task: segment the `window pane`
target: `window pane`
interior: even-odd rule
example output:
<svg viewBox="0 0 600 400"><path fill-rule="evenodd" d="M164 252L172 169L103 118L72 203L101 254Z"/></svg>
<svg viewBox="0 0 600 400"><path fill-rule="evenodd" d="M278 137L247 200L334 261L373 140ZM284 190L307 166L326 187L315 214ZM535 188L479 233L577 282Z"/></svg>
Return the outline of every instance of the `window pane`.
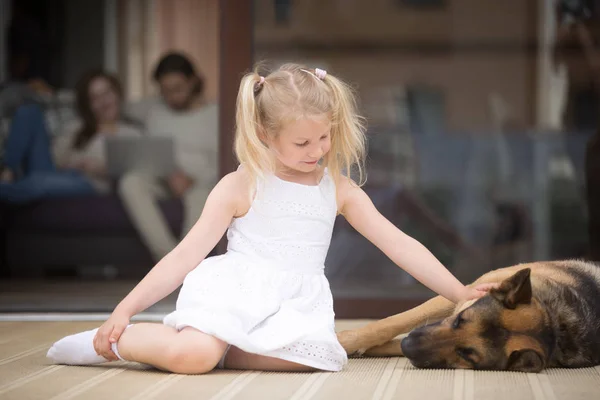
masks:
<svg viewBox="0 0 600 400"><path fill-rule="evenodd" d="M592 41L600 42L600 25L595 6L583 11L554 8L553 2L528 0L454 0L440 1L378 0L310 1L294 2L285 26L277 23L280 18L268 0L255 0L255 60L269 60L273 66L289 60L324 69L356 86L362 112L368 119L369 152L367 193L382 213L399 228L422 243L465 283L494 268L530 261L590 256L589 223L592 237L600 225L593 220L594 211L587 208L584 162L586 147L598 125L598 82L577 33L566 24L573 20L581 20ZM334 295L379 298L432 295L341 219L336 229L326 264ZM589 161L600 165L600 150L591 150Z"/></svg>

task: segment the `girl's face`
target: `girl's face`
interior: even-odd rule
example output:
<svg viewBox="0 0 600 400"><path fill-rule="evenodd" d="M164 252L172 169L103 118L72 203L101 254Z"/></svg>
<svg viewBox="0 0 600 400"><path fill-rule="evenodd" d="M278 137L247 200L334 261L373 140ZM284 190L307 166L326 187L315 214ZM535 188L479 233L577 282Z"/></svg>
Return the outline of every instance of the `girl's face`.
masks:
<svg viewBox="0 0 600 400"><path fill-rule="evenodd" d="M302 173L309 173L316 170L318 162L329 152L331 145L331 122L326 118L321 117L319 118L304 118L286 125L281 131L277 137L268 143L270 148L275 152L278 162L286 169Z"/></svg>
<svg viewBox="0 0 600 400"><path fill-rule="evenodd" d="M100 123L111 123L117 121L119 117L121 101L117 92L108 79L101 77L93 79L89 86L88 93L89 97L90 107L96 119Z"/></svg>

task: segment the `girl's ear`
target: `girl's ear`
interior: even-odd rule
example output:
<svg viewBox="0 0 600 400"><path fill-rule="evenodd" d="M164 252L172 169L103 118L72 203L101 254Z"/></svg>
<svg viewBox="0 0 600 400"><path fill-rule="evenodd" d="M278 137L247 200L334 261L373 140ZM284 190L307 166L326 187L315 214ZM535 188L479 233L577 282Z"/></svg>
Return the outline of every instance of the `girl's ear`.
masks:
<svg viewBox="0 0 600 400"><path fill-rule="evenodd" d="M257 129L257 135L260 141L268 147L269 147L271 141L268 136L264 128L260 127L258 128Z"/></svg>

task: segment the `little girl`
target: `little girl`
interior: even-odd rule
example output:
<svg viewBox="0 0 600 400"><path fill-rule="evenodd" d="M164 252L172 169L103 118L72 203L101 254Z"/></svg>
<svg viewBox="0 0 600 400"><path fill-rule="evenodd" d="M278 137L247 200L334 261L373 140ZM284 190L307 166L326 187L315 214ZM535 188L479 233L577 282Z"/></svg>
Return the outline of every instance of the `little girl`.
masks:
<svg viewBox="0 0 600 400"><path fill-rule="evenodd" d="M47 354L54 363L84 365L121 359L148 364L163 370L186 374L205 373L215 368L291 371L340 371L347 362L347 354L336 338L332 295L323 269L337 213L344 215L354 228L376 245L398 265L434 291L454 302L481 297L490 287L467 288L451 275L424 246L400 231L378 212L364 191L346 175L356 166L360 184L364 182L362 164L365 153L365 134L352 91L345 83L321 70L288 63L264 77L252 72L242 79L237 102L235 149L241 167L223 178L212 191L197 223L181 243L162 259L115 309L111 316L100 328L66 337L56 342ZM143 323L129 325L130 318L173 292L182 284L175 311L165 317L162 324ZM205 258L227 230L228 245L227 254Z"/></svg>

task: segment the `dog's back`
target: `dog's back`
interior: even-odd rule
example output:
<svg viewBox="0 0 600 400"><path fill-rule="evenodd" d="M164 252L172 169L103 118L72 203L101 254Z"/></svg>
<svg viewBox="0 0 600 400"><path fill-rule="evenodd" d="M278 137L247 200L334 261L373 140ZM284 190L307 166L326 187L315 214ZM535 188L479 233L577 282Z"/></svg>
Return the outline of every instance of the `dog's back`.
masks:
<svg viewBox="0 0 600 400"><path fill-rule="evenodd" d="M593 263L577 260L551 262L538 263L531 269L531 281L533 289L533 296L544 304L550 317L551 326L555 336L554 352L550 357L548 367L580 367L600 364L600 266Z"/></svg>

